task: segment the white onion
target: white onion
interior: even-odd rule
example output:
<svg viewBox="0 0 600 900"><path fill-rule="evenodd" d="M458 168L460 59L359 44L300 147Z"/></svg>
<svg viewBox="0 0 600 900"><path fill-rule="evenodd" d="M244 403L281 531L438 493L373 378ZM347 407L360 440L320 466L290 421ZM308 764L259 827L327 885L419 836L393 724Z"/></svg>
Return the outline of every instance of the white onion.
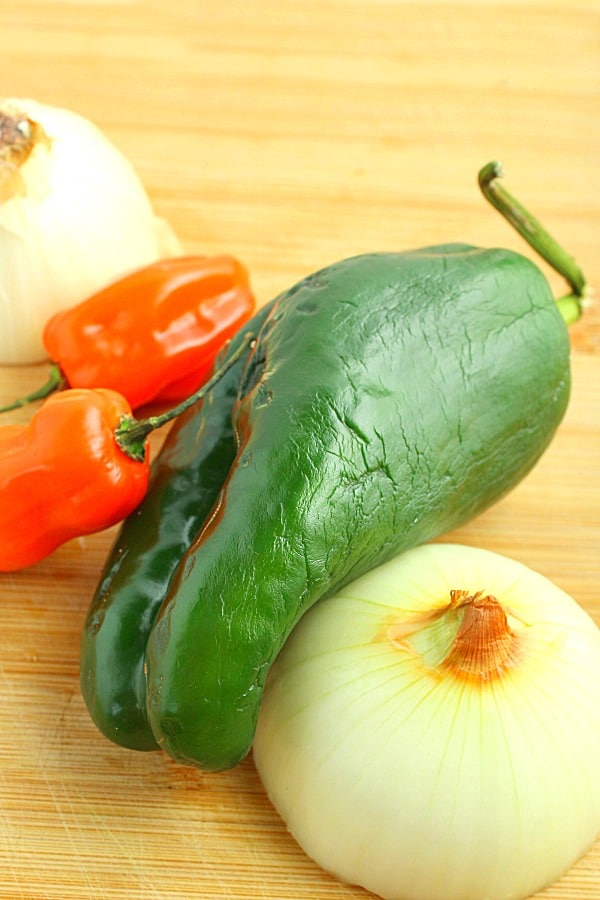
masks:
<svg viewBox="0 0 600 900"><path fill-rule="evenodd" d="M266 790L294 837L315 861L344 881L358 884L389 900L495 900L528 897L565 873L600 833L600 629L572 599L546 579L514 561L483 550L440 543L413 550L371 572L307 612L290 637L269 676L254 745L254 760ZM472 598L450 600L450 591L492 594L499 618L475 611Z"/></svg>
<svg viewBox="0 0 600 900"><path fill-rule="evenodd" d="M37 362L47 357L41 338L44 325L55 311L74 305L125 273L160 258L181 253L181 247L169 224L155 216L149 199L132 165L93 123L71 111L42 104L30 99L9 99L0 102L0 322L0 364ZM12 122L16 143L8 140Z"/></svg>

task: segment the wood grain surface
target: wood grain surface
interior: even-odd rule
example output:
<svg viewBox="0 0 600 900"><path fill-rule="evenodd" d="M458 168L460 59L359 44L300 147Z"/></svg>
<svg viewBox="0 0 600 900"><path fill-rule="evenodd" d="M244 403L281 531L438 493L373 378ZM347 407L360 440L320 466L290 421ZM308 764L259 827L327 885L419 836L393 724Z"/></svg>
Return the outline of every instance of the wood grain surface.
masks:
<svg viewBox="0 0 600 900"><path fill-rule="evenodd" d="M475 177L480 166L494 157L503 160L507 186L528 205L579 261L592 287L600 285L598 152L599 148L600 10L597 2L570 0L395 2L391 0L174 0L170 4L153 0L0 0L0 95L32 98L73 109L95 121L134 163L159 213L170 219L188 252L236 254L248 265L260 304L319 266L361 251L402 249L453 240L510 247L535 257L478 193ZM15 575L0 575L0 897L21 900L190 900L197 898L360 900L367 892L336 882L302 853L266 799L250 758L232 772L211 776L177 764L159 753L139 754L112 746L91 724L79 695L78 650L83 618L114 532L69 542L46 561ZM445 539L482 546L518 558L564 587L600 622L600 318L593 292L584 319L572 328L574 385L570 408L551 447L531 475L500 504ZM551 900L591 900L600 896L600 842L543 895ZM44 366L0 369L0 403L38 385L46 372ZM542 263L555 291L564 289L560 279ZM31 411L23 410L3 420L24 422Z"/></svg>

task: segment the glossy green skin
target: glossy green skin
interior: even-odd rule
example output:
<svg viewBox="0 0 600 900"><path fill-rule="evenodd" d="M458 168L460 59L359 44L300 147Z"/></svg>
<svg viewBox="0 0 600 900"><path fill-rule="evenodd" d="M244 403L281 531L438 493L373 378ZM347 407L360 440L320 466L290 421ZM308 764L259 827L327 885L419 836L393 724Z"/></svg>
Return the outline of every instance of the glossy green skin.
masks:
<svg viewBox="0 0 600 900"><path fill-rule="evenodd" d="M569 391L569 336L544 277L533 263L513 252L451 245L402 254L370 254L341 262L310 277L279 298L250 359L234 416L241 446L218 502L218 513L183 558L150 636L146 652L148 715L159 745L175 758L213 771L237 765L250 749L267 672L295 623L312 604L394 555L459 526L499 499L529 471L550 441L567 407Z"/></svg>
<svg viewBox="0 0 600 900"><path fill-rule="evenodd" d="M80 680L83 697L92 718L100 730L117 744L136 750L158 749L146 713L146 691L143 667L146 644L156 616L181 557L196 537L211 509L235 456L236 448L231 415L246 357L242 357L213 388L206 398L182 414L167 436L153 465L148 492L139 507L122 525L105 565L88 613L82 634ZM258 332L269 310L266 306L232 339L223 358L235 351L244 335Z"/></svg>

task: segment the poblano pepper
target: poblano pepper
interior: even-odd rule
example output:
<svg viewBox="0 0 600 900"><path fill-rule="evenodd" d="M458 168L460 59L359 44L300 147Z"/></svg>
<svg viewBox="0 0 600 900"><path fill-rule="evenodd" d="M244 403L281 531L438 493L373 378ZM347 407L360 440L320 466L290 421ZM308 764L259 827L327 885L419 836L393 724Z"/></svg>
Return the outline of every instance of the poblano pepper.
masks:
<svg viewBox="0 0 600 900"><path fill-rule="evenodd" d="M173 574L182 556L198 533L211 510L235 456L232 410L246 356L242 355L219 380L207 397L181 415L167 436L151 468L149 488L141 503L121 527L106 562L86 619L82 637L80 678L83 697L92 718L100 730L115 743L137 750L157 749L157 744L147 719L144 660L147 639ZM257 334L270 308L264 306L231 341L217 362L228 360L239 351L246 335Z"/></svg>
<svg viewBox="0 0 600 900"><path fill-rule="evenodd" d="M526 258L512 251L451 244L404 253L368 254L340 262L305 279L274 301L241 377L232 417L237 449L207 519L176 568L148 637L144 662L147 715L155 741L173 757L215 771L238 763L250 749L267 671L292 628L308 607L393 555L457 527L490 506L523 478L547 447L566 409L569 395L569 342L565 320L576 317L584 278L524 209L496 186L496 166L481 171L480 182L488 198L571 283L573 293L556 304L542 272Z"/></svg>

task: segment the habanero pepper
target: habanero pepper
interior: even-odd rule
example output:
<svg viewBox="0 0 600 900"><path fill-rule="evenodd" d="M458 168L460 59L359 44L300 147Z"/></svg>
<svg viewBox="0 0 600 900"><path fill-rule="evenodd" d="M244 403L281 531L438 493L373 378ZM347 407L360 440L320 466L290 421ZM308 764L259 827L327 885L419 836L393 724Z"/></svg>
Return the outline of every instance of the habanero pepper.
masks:
<svg viewBox="0 0 600 900"><path fill-rule="evenodd" d="M35 392L4 407L0 411L17 408L35 399L41 399L64 385L74 388L109 388L123 395L133 409L151 402L177 402L195 392L211 374L217 354L225 344L254 313L256 305L245 267L232 256L184 256L159 260L119 278L77 305L55 314L45 325L43 343L54 365L48 383Z"/></svg>
<svg viewBox="0 0 600 900"><path fill-rule="evenodd" d="M68 389L47 398L26 425L7 425L0 428L0 572L13 572L37 563L70 539L103 530L120 522L132 513L146 494L150 473L148 435L202 399L238 359L252 339L247 334L239 347L201 388L179 405L158 416L136 419L131 415L131 406L123 396L110 389Z"/></svg>
<svg viewBox="0 0 600 900"><path fill-rule="evenodd" d="M7 425L0 428L0 572L15 571L36 563L69 539L107 528L129 514L145 495L149 474L147 454L142 461L131 459L115 441L115 431L124 416L130 415L131 409L126 400L116 392L100 389L94 391L71 389L49 397L26 425Z"/></svg>

